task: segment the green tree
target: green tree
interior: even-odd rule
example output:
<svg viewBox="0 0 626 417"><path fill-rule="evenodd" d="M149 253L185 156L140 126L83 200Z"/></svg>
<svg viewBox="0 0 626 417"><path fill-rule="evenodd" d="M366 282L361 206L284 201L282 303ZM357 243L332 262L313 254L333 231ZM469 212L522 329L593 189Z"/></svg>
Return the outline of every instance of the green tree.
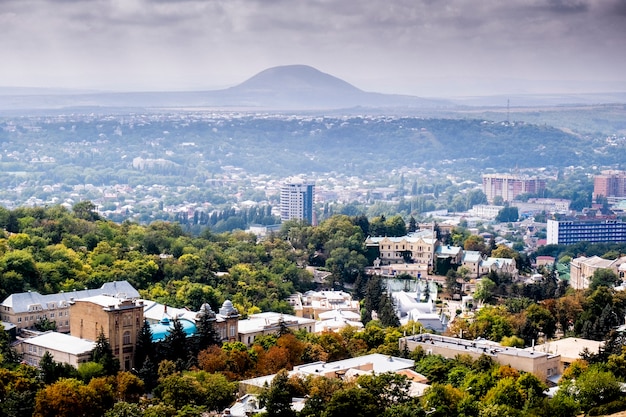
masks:
<svg viewBox="0 0 626 417"><path fill-rule="evenodd" d="M295 411L291 408L292 396L292 392L293 390L289 382L289 376L287 370L280 370L275 376L270 386L263 391L260 397L261 403L267 410L267 417L295 417L296 415Z"/></svg>
<svg viewBox="0 0 626 417"><path fill-rule="evenodd" d="M378 313L378 317L381 323L385 327L399 327L400 323L399 319L396 313L393 298L386 292L382 294Z"/></svg>
<svg viewBox="0 0 626 417"><path fill-rule="evenodd" d="M91 360L102 365L106 375L115 375L120 369L119 359L114 356L109 342L104 333L102 328L96 340L96 345L91 355Z"/></svg>
<svg viewBox="0 0 626 417"><path fill-rule="evenodd" d="M601 286L603 286L611 288L618 284L621 281L619 277L613 270L606 268L600 268L595 270L590 281L589 289L593 291L594 290Z"/></svg>

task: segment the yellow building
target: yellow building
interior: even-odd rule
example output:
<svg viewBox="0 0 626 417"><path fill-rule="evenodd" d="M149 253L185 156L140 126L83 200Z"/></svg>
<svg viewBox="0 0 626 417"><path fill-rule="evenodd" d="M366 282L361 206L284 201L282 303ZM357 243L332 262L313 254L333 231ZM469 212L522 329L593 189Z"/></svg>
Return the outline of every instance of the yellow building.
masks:
<svg viewBox="0 0 626 417"><path fill-rule="evenodd" d="M119 359L122 370L131 370L134 366L134 356L137 336L143 324L143 303L137 300L102 295L75 300L70 307L70 335L92 341L96 341L101 331L108 340L114 355Z"/></svg>

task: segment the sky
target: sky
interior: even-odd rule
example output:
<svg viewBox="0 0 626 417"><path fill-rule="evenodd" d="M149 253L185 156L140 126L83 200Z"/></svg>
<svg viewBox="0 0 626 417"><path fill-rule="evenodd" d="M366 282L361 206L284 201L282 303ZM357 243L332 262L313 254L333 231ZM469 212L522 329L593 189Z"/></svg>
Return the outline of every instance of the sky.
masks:
<svg viewBox="0 0 626 417"><path fill-rule="evenodd" d="M536 94L626 91L626 0L0 0L0 87L38 87L125 91L179 91L220 89L238 84L268 67L305 63L367 91L435 97L521 93Z"/></svg>

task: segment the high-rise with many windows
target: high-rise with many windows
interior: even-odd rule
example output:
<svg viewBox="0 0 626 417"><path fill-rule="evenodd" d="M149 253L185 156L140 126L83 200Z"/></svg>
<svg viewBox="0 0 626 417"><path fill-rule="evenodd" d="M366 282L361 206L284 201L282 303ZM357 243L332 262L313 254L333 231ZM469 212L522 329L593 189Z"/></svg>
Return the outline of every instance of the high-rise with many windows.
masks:
<svg viewBox="0 0 626 417"><path fill-rule="evenodd" d="M594 243L621 243L626 242L626 224L619 220L611 219L575 220L553 220L549 219L547 222L547 244L572 244L583 241Z"/></svg>
<svg viewBox="0 0 626 417"><path fill-rule="evenodd" d="M521 194L526 194L539 195L545 191L546 183L546 179L525 176L506 174L485 174L483 177L483 190L489 203L492 203L496 197L501 197L503 201L512 201Z"/></svg>
<svg viewBox="0 0 626 417"><path fill-rule="evenodd" d="M594 186L593 197L594 202L598 196L609 197L618 197L622 198L626 197L626 171L609 170L605 170L601 174L594 177Z"/></svg>
<svg viewBox="0 0 626 417"><path fill-rule="evenodd" d="M315 184L310 181L296 179L282 184L280 195L280 216L282 221L297 219L306 220L313 225L313 208Z"/></svg>

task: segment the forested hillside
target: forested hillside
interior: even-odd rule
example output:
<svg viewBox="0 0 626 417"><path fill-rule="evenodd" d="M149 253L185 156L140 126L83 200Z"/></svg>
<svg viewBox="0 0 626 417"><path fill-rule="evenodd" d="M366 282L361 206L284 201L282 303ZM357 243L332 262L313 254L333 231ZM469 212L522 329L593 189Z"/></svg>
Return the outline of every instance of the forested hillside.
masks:
<svg viewBox="0 0 626 417"><path fill-rule="evenodd" d="M600 352L587 352L566 371L554 399L545 396L546 385L536 376L499 365L485 355L475 360L462 355L452 359L401 349L399 338L423 331L419 323L400 324L380 279L363 274L367 261L363 240L371 229L387 235L403 235L406 227L401 217L377 218L333 216L315 227L291 220L278 234L258 243L255 236L241 232L214 234L207 228L198 238L184 234L177 223L155 222L146 226L128 222L118 224L102 219L89 201L75 204L71 211L61 207L0 209L0 226L6 230L0 238L0 298L14 292L34 290L46 293L98 287L104 282L125 279L137 287L145 298L197 310L204 301L215 307L229 298L243 316L260 311L293 312L285 297L294 292L312 288L312 276L301 267L312 263L332 273L322 286L337 287L352 283L354 296L362 301L363 332L349 326L339 332L310 333L283 329L276 334L257 338L251 348L237 341L217 345L209 325L200 320L198 334L189 340L176 324L162 343L155 344L146 325L138 336L136 363L143 364L132 372L120 372L106 339L99 339L91 361L76 368L54 362L49 355L43 357L39 370L21 363L4 332L0 332L0 414L14 416L65 416L86 414L111 417L199 416L208 411L219 411L235 400L236 380L279 372L279 376L260 396L271 417L279 409L296 416L288 407L292 396L308 398L299 416L346 416L349 411L365 416L492 416L574 416L581 412L602 413L626 408L620 386L625 374L624 337L613 331L626 311L626 296L607 285L618 280L612 271L594 274L590 290L573 292L548 269L543 270L543 279L532 285L512 281L510 276L493 273L484 279L474 298L490 303L479 310L472 306L473 319L456 319L447 333L471 339L484 338L519 347L560 334L608 341ZM368 353L410 357L416 361L415 370L426 376L431 384L423 397L411 397L405 376L367 375L351 381L322 378L287 378L283 369L314 361L333 361ZM483 244L479 250L505 256L503 248ZM506 253L523 266L525 257L508 248ZM468 236L458 243L470 245L467 231L457 230L452 236ZM557 256L575 248L550 248ZM44 319L36 325L46 330L51 324ZM451 283L459 277L451 269ZM373 310L378 311L378 319L371 319Z"/></svg>

